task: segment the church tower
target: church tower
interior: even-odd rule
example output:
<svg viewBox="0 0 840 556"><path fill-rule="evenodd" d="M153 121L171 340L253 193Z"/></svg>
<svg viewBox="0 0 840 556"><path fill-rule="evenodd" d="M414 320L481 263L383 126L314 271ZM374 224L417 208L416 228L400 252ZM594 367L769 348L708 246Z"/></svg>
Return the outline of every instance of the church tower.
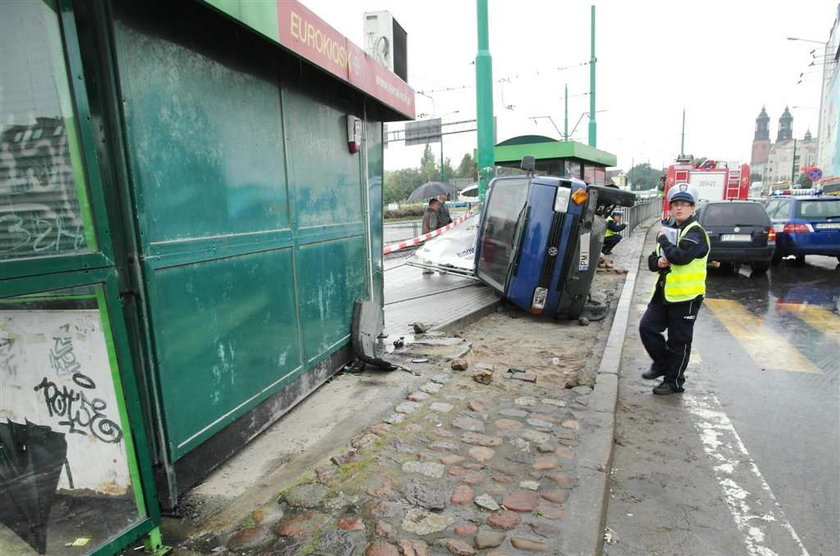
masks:
<svg viewBox="0 0 840 556"><path fill-rule="evenodd" d="M779 126L776 143L792 139L792 124L793 118L787 106L779 120Z"/></svg>
<svg viewBox="0 0 840 556"><path fill-rule="evenodd" d="M756 120L756 125L750 165L753 173L761 173L763 167L767 162L769 158L771 143L769 139L769 123L770 119L763 106Z"/></svg>

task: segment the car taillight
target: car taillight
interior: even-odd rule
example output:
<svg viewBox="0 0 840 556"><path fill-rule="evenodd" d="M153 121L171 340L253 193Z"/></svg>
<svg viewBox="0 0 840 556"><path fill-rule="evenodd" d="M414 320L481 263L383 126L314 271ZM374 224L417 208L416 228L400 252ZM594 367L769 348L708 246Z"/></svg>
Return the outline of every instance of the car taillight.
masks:
<svg viewBox="0 0 840 556"><path fill-rule="evenodd" d="M809 233L814 231L811 225L806 223L805 224L797 223L787 223L784 227L784 233Z"/></svg>
<svg viewBox="0 0 840 556"><path fill-rule="evenodd" d="M773 243L775 243L776 239L776 232L774 228L770 227L768 230L768 235L767 240L768 244Z"/></svg>

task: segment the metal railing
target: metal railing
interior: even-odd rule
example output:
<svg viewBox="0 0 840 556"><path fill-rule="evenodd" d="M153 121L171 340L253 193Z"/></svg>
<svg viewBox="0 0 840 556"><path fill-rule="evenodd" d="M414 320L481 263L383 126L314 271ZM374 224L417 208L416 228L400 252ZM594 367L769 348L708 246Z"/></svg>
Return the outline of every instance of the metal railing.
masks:
<svg viewBox="0 0 840 556"><path fill-rule="evenodd" d="M662 206L662 199L655 196L655 198L646 199L636 203L633 207L626 208L622 208L622 222L628 225L621 233L622 237L626 237L630 235L637 226L651 218L658 216L661 212Z"/></svg>

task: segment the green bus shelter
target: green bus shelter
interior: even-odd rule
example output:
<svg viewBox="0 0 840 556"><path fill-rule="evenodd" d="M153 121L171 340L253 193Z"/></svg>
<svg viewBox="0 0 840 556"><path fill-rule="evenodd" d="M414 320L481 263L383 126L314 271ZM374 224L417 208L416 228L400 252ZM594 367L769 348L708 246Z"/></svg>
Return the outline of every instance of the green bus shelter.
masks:
<svg viewBox="0 0 840 556"><path fill-rule="evenodd" d="M572 141L559 141L545 136L525 135L511 138L499 143L495 147L495 162L497 166L519 168L523 156L530 155L535 156L536 166L535 171L540 174L555 176L579 178L592 185L606 185L606 168L615 166L617 161L616 156L610 153L587 145Z"/></svg>
<svg viewBox="0 0 840 556"><path fill-rule="evenodd" d="M175 508L178 496L319 386L349 359L352 309L356 298L383 302L382 245L383 122L414 118L414 93L409 86L295 0L33 0L0 4L0 313L0 554L113 553L144 536L157 547L160 512Z"/></svg>

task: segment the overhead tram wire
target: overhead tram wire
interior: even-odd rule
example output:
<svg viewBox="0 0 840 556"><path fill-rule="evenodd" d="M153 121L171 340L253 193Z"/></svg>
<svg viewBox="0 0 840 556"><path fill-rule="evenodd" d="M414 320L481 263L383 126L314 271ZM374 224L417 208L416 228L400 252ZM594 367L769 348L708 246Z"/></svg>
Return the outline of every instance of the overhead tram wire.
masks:
<svg viewBox="0 0 840 556"><path fill-rule="evenodd" d="M521 77L539 76L549 72L564 71L586 66L592 63L591 61L587 61L565 66L561 66L544 70L536 70L526 73L517 73L495 79L495 83L511 82L512 79L517 79ZM416 91L417 94L425 95L442 92L450 92L475 88L475 84L464 85L419 91Z"/></svg>

